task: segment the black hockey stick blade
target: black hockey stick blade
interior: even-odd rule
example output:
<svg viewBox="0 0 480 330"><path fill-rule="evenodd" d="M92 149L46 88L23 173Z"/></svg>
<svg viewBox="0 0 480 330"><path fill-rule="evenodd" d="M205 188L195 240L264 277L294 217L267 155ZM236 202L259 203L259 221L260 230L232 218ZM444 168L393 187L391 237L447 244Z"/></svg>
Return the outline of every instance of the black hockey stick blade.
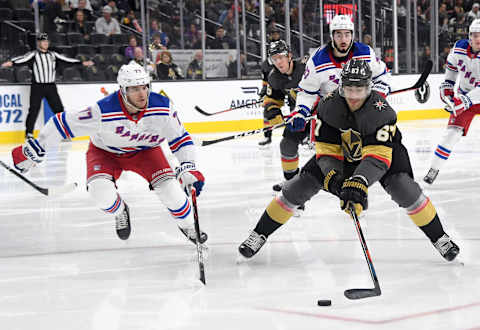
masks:
<svg viewBox="0 0 480 330"><path fill-rule="evenodd" d="M200 230L198 213L196 197L196 189L192 187L191 192L193 208L194 220L194 224L196 235L196 245L198 262L199 270L199 280L206 286L205 268L204 263L203 248L200 242L201 231Z"/></svg>
<svg viewBox="0 0 480 330"><path fill-rule="evenodd" d="M64 186L48 188L41 187L29 180L25 176L18 172L13 169L2 161L0 161L0 165L1 165L10 172L25 182L33 188L39 192L46 196L55 196L64 194L73 191L78 185L76 182L72 183L64 185Z"/></svg>
<svg viewBox="0 0 480 330"><path fill-rule="evenodd" d="M433 63L431 60L427 60L425 64L424 68L420 77L414 85L410 87L390 92L392 93L390 94L395 94L408 91L417 89L423 86L425 83L433 67Z"/></svg>
<svg viewBox="0 0 480 330"><path fill-rule="evenodd" d="M263 98L260 99L255 101L251 103L247 103L237 106L228 108L228 109L223 110L215 112L209 113L200 108L197 104L194 108L194 109L203 115L207 116L211 116L223 113L228 112L246 107L255 105L263 101Z"/></svg>
<svg viewBox="0 0 480 330"><path fill-rule="evenodd" d="M348 289L344 291L344 293L345 297L349 299L354 300L372 297L379 296L381 295L381 291L379 287L377 291L377 289L373 288L374 289Z"/></svg>
<svg viewBox="0 0 480 330"><path fill-rule="evenodd" d="M195 106L194 109L203 115L208 116L214 115L216 113L208 113L203 110L198 106Z"/></svg>

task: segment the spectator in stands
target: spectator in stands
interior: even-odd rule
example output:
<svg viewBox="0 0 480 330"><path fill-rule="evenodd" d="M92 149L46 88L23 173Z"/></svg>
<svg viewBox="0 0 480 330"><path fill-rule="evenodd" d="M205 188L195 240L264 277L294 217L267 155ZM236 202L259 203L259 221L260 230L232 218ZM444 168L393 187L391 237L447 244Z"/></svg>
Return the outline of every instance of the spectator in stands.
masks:
<svg viewBox="0 0 480 330"><path fill-rule="evenodd" d="M457 13L456 18L452 19L450 22L451 30L450 29L450 34L453 38L453 40L467 39L468 37L468 33L469 25L466 19L467 15L463 13L463 8L460 7L462 10L458 12ZM452 21L453 20L453 24Z"/></svg>
<svg viewBox="0 0 480 330"><path fill-rule="evenodd" d="M157 19L152 19L150 24L149 35L149 36L153 42L153 37L155 34L159 34L162 33Z"/></svg>
<svg viewBox="0 0 480 330"><path fill-rule="evenodd" d="M50 33L51 32L57 32L57 25L54 21L58 18L62 18L61 19L65 18L62 10L61 1L59 0L54 0L46 3L44 9L43 13L45 18L45 24L44 28L46 32Z"/></svg>
<svg viewBox="0 0 480 330"><path fill-rule="evenodd" d="M142 29L139 22L138 21L133 10L130 10L127 15L127 16L122 19L121 24L125 25L136 31L140 33L142 33Z"/></svg>
<svg viewBox="0 0 480 330"><path fill-rule="evenodd" d="M209 47L211 49L230 49L234 48L232 40L227 36L225 35L225 31L223 27L219 26L216 31L216 37L210 42Z"/></svg>
<svg viewBox="0 0 480 330"><path fill-rule="evenodd" d="M230 58L230 62L227 66L228 78L237 78L237 59L236 59L232 61L232 58ZM241 77L247 75L246 55L243 53L240 54Z"/></svg>
<svg viewBox="0 0 480 330"><path fill-rule="evenodd" d="M189 64L187 68L187 79L191 79L193 80L198 79L202 79L202 72L203 72L202 68L202 64L203 54L201 50L199 50L195 52L194 58Z"/></svg>
<svg viewBox="0 0 480 330"><path fill-rule="evenodd" d="M371 46L369 47L373 47L372 44L372 36L369 34L364 34L363 37L363 41L361 41L365 44Z"/></svg>
<svg viewBox="0 0 480 330"><path fill-rule="evenodd" d="M268 35L269 37L270 42L277 41L281 39L281 34L279 29L275 27L273 27L268 31L270 31Z"/></svg>
<svg viewBox="0 0 480 330"><path fill-rule="evenodd" d="M85 23L85 12L80 9L76 11L74 19L69 28L69 32L74 32L81 33L85 42L87 42L90 40L91 28L86 24Z"/></svg>
<svg viewBox="0 0 480 330"><path fill-rule="evenodd" d="M474 3L471 10L468 13L468 19L471 21L475 19L476 19L480 18L480 4L478 3Z"/></svg>
<svg viewBox="0 0 480 330"><path fill-rule="evenodd" d="M120 26L118 22L115 18L111 17L112 12L112 8L111 7L107 5L108 6L104 6L102 11L103 13L103 17L98 18L95 23L96 32L99 33L104 34L107 36L109 36L113 34L121 34Z"/></svg>
<svg viewBox="0 0 480 330"><path fill-rule="evenodd" d="M85 21L89 21L92 20L92 15L93 11L91 8L91 4L90 7L88 6L89 2L86 1L88 0L78 0L78 6L74 11L73 9L73 14L72 19L76 18L75 17L76 11L81 10L83 10L84 14Z"/></svg>
<svg viewBox="0 0 480 330"><path fill-rule="evenodd" d="M128 40L128 44L129 44L125 49L125 56L127 60L133 59L134 57L134 52L138 45L137 42L136 36L132 34L132 35L129 36Z"/></svg>
<svg viewBox="0 0 480 330"><path fill-rule="evenodd" d="M90 12L94 11L93 10L90 0L67 0L68 5L71 10L80 9L84 10L88 10Z"/></svg>
<svg viewBox="0 0 480 330"><path fill-rule="evenodd" d="M155 33L153 36L153 41L150 45L149 47L150 51L159 50L167 50L167 49L161 42L161 36L159 33Z"/></svg>
<svg viewBox="0 0 480 330"><path fill-rule="evenodd" d="M443 72L445 71L447 58L450 52L450 47L446 46L446 48L445 46L439 56L439 63L441 66Z"/></svg>
<svg viewBox="0 0 480 330"><path fill-rule="evenodd" d="M224 27L225 30L227 35L234 35L235 33L235 26L234 11L233 9L229 9L225 18L220 24Z"/></svg>
<svg viewBox="0 0 480 330"><path fill-rule="evenodd" d="M145 59L143 52L143 49L140 47L136 47L134 50L134 58L131 60L134 61L143 67L145 61L146 65L146 69L153 78L155 77L155 66L152 62L152 61L147 58Z"/></svg>
<svg viewBox="0 0 480 330"><path fill-rule="evenodd" d="M440 25L444 20L445 18L449 19L448 18L447 6L446 3L441 3L440 8L439 6L438 16L439 14L439 19Z"/></svg>
<svg viewBox="0 0 480 330"><path fill-rule="evenodd" d="M112 7L112 11L111 15L117 19L118 19L120 14L119 9L118 9L115 1L113 0L108 0L107 3L107 4L111 9Z"/></svg>
<svg viewBox="0 0 480 330"><path fill-rule="evenodd" d="M156 66L158 79L163 80L174 80L183 79L183 75L181 69L173 62L171 53L168 51L163 51L157 55L157 64Z"/></svg>
<svg viewBox="0 0 480 330"><path fill-rule="evenodd" d="M193 22L190 26L189 30L185 33L185 48L188 49L197 49L201 48L201 44L202 40L201 39L202 35L201 34L198 30L196 25Z"/></svg>
<svg viewBox="0 0 480 330"><path fill-rule="evenodd" d="M431 51L430 46L426 45L424 48L423 52L420 59L419 63L426 63L427 60L431 60Z"/></svg>

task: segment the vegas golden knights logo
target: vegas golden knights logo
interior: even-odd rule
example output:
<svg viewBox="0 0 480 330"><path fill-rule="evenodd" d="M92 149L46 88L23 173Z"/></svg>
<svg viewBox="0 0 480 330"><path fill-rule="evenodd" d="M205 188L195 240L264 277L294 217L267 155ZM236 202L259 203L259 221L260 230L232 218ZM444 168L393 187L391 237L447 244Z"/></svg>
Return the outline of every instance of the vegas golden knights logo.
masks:
<svg viewBox="0 0 480 330"><path fill-rule="evenodd" d="M345 159L350 162L360 161L362 157L362 141L360 133L351 129L346 130L341 130L342 148Z"/></svg>

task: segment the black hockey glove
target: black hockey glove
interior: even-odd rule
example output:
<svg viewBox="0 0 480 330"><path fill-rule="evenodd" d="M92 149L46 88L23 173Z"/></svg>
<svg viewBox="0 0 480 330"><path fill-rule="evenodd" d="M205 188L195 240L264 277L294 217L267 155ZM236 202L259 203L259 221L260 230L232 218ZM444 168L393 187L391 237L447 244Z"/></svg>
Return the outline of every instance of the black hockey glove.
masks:
<svg viewBox="0 0 480 330"><path fill-rule="evenodd" d="M360 176L354 176L345 180L343 183L340 193L341 209L349 213L348 209L352 203L358 217L363 210L367 210L368 206L368 184L364 178Z"/></svg>
<svg viewBox="0 0 480 330"><path fill-rule="evenodd" d="M339 197L343 180L343 179L340 174L338 174L336 170L332 169L327 174L324 179L323 185L323 189L328 192L329 192L338 197Z"/></svg>

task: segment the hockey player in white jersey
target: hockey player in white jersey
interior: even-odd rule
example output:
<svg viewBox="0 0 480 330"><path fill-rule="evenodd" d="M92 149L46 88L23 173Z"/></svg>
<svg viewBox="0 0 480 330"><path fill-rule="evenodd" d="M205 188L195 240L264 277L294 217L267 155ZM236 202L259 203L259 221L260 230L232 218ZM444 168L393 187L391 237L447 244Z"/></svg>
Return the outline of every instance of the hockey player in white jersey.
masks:
<svg viewBox="0 0 480 330"><path fill-rule="evenodd" d="M445 109L451 113L448 123L445 135L435 150L430 168L424 179L425 183L432 184L438 175L439 171L451 154L454 147L459 141L462 136L466 136L470 125L475 115L480 113L480 75L480 19L475 19L471 24L469 28L469 40L465 39L457 41L447 57L445 76L445 80L440 85L440 98L447 105ZM458 86L455 91L455 85L458 81Z"/></svg>
<svg viewBox="0 0 480 330"><path fill-rule="evenodd" d="M77 136L90 136L90 142L86 157L87 173L87 189L92 198L105 213L113 215L116 221L116 232L120 239L124 240L128 239L131 231L129 208L117 191L116 180L124 170L135 172L144 178L175 219L181 232L192 242L196 241L191 208L187 193L192 185L199 195L204 184L204 176L196 169L194 147L192 139L181 123L168 98L150 91L151 87L150 77L140 65L134 63L121 66L117 79L120 90L102 99L92 106L80 112L63 112L52 117L41 131L38 139L30 138L24 144L13 149L12 154L14 165L18 170L25 172L38 163L42 162L47 151L57 145L60 140ZM171 168L160 146L163 140L167 140L171 150L181 163L175 171ZM201 243L208 239L206 233L201 233Z"/></svg>
<svg viewBox="0 0 480 330"><path fill-rule="evenodd" d="M297 95L296 108L298 115L292 119L297 123L292 125L300 129L305 126L303 118L311 115L312 107L319 96L322 98L337 88L338 86L343 65L351 59L361 59L365 60L369 63L373 73L372 80L373 85L371 89L386 97L390 92L390 84L389 86L390 75L384 62L377 58L372 48L365 44L353 41L354 31L354 25L350 17L346 15L337 15L332 20L329 26L331 41L326 45L319 48L315 51L308 61L303 77L299 84L299 91Z"/></svg>
<svg viewBox="0 0 480 330"><path fill-rule="evenodd" d="M346 15L337 15L332 20L329 26L331 41L324 46L318 48L308 60L306 66L303 76L298 85L298 89L295 108L288 120L288 128L294 132L299 132L305 130L306 126L306 122L305 118L311 116L313 107L318 98L322 98L337 89L340 79L340 74L344 65L351 59L361 59L367 61L371 68L373 75L372 80L373 84L372 89L385 97L390 93L390 74L384 62L377 58L372 48L365 44L353 41L354 31L354 25L350 17ZM285 184L283 183L276 185L277 191ZM316 124L312 124L312 130Z"/></svg>

